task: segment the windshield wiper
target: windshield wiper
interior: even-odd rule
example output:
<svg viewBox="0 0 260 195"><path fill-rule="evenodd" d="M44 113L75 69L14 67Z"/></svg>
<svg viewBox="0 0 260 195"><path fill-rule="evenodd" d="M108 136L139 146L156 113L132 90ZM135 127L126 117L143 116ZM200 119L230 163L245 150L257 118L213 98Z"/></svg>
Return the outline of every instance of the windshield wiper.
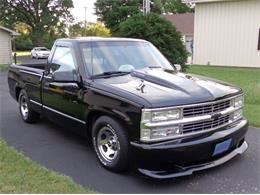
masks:
<svg viewBox="0 0 260 195"><path fill-rule="evenodd" d="M109 77L114 76L118 76L132 73L128 71L106 71L108 72L104 72L100 74L93 75L92 78Z"/></svg>
<svg viewBox="0 0 260 195"><path fill-rule="evenodd" d="M147 67L152 69L153 68L163 68L160 66L149 66Z"/></svg>

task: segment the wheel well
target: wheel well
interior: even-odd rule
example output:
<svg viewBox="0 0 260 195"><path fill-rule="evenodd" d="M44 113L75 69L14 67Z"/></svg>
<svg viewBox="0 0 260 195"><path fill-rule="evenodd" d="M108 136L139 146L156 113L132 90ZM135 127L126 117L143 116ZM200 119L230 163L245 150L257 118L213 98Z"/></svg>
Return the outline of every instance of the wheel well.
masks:
<svg viewBox="0 0 260 195"><path fill-rule="evenodd" d="M90 136L91 138L92 127L97 119L102 116L108 116L115 119L116 120L118 120L118 118L107 113L99 111L94 111L90 113L87 119L87 136ZM123 126L125 125L121 123Z"/></svg>
<svg viewBox="0 0 260 195"><path fill-rule="evenodd" d="M19 98L20 91L23 89L19 87L16 87L15 93L16 97L16 100L20 99Z"/></svg>
<svg viewBox="0 0 260 195"><path fill-rule="evenodd" d="M87 119L87 135L91 137L92 127L95 122L100 116L105 115L105 113L98 111L94 111L90 113Z"/></svg>

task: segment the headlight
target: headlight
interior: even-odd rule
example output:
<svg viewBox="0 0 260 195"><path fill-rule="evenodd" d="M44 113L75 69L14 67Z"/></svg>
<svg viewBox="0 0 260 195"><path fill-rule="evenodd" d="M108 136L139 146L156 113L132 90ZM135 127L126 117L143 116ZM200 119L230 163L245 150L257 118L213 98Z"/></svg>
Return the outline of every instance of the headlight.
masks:
<svg viewBox="0 0 260 195"><path fill-rule="evenodd" d="M144 111L142 114L142 121L145 122L156 122L170 120L175 120L180 118L181 116L181 110L179 109L172 109L170 110L154 111Z"/></svg>
<svg viewBox="0 0 260 195"><path fill-rule="evenodd" d="M168 110L146 111L142 111L141 130L140 135L141 141L155 141L165 139L169 139L177 135L178 135L182 134L181 130L179 126L163 127L151 128L147 128L144 123L154 122L158 122L174 120L180 119L182 115L180 109L170 109Z"/></svg>
<svg viewBox="0 0 260 195"><path fill-rule="evenodd" d="M243 102L244 100L243 96L239 96L239 97L233 99L232 102L232 106L236 108L241 107L243 106Z"/></svg>
<svg viewBox="0 0 260 195"><path fill-rule="evenodd" d="M178 135L181 135L182 133L181 128L180 130L179 126L170 126L172 127L161 128L143 129L141 129L141 141L147 141L145 142L153 141L157 141L165 139L169 139Z"/></svg>
<svg viewBox="0 0 260 195"><path fill-rule="evenodd" d="M243 110L241 109L237 110L232 114L232 116L234 121L242 117L243 115Z"/></svg>

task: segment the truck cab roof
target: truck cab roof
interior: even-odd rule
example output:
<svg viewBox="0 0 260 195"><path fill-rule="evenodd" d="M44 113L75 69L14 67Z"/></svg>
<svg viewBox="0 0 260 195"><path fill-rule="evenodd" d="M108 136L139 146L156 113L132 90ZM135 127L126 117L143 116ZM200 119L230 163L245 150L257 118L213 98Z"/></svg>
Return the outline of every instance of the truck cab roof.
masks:
<svg viewBox="0 0 260 195"><path fill-rule="evenodd" d="M147 41L142 39L128 38L108 37L110 38L106 37L89 36L87 37L83 37L69 38L65 38L57 39L57 42L87 42L105 41L125 41L130 42L128 41L135 42L147 42Z"/></svg>

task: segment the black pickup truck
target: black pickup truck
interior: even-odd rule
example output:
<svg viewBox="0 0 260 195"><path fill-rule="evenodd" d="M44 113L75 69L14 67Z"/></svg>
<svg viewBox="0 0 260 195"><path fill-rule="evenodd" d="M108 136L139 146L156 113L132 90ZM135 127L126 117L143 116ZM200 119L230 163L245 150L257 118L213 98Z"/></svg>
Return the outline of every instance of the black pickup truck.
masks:
<svg viewBox="0 0 260 195"><path fill-rule="evenodd" d="M135 39L86 37L75 39L60 39L56 41L46 64L33 64L11 65L8 74L8 81L10 93L19 103L19 108L22 119L29 124L35 122L42 116L91 138L97 158L104 167L116 172L124 171L128 168L133 167L144 175L160 179L189 175L197 171L217 166L226 162L238 154L242 154L248 147L245 138L249 122L243 117L243 93L241 89L223 82L196 75L184 74L179 70L179 66L173 65L150 43L144 40Z"/></svg>

